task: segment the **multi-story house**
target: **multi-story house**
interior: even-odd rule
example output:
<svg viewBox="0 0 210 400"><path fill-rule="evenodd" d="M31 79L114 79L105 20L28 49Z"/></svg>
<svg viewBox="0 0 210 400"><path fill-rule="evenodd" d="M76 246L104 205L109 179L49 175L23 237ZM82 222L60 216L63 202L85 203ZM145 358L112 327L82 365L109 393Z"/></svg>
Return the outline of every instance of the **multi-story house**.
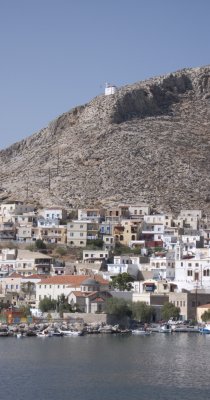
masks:
<svg viewBox="0 0 210 400"><path fill-rule="evenodd" d="M14 215L20 215L24 213L32 212L34 211L34 207L30 205L24 204L23 202L19 201L10 201L6 203L2 203L0 206L0 211L1 221L4 222L8 222L12 220L12 217L14 217Z"/></svg>
<svg viewBox="0 0 210 400"><path fill-rule="evenodd" d="M105 210L101 208L86 208L84 209L78 209L78 220L86 220L99 223L104 219L105 215Z"/></svg>
<svg viewBox="0 0 210 400"><path fill-rule="evenodd" d="M81 291L81 286L88 277L83 275L65 275L61 276L52 276L48 278L44 279L40 281L36 284L36 302L37 308L40 301L46 297L48 297L54 300L58 300L59 296L63 295L67 297L73 292L77 291ZM100 286L100 290L109 290L109 283L100 276L99 275L95 277ZM87 290L86 285L83 285L83 292L85 293Z"/></svg>
<svg viewBox="0 0 210 400"><path fill-rule="evenodd" d="M182 228L190 228L194 230L198 230L199 228L199 224L202 218L202 211L200 210L181 210L180 213L176 219L174 219L174 224Z"/></svg>
<svg viewBox="0 0 210 400"><path fill-rule="evenodd" d="M17 249L10 249L6 248L0 250L0 276L2 277L7 276L12 272L15 270L16 261L17 253Z"/></svg>
<svg viewBox="0 0 210 400"><path fill-rule="evenodd" d="M106 209L105 216L105 221L108 222L113 222L117 223L121 221L122 218L127 219L125 218L129 218L129 206L127 205L120 205L117 207L113 207Z"/></svg>
<svg viewBox="0 0 210 400"><path fill-rule="evenodd" d="M86 220L74 220L67 224L67 244L74 247L86 247L87 243L87 240L91 240L98 239L99 235L99 223L94 221Z"/></svg>
<svg viewBox="0 0 210 400"><path fill-rule="evenodd" d="M141 204L143 205L130 205L129 208L129 218L138 220L136 219L142 220L144 217L144 215L149 215L150 213L150 206Z"/></svg>
<svg viewBox="0 0 210 400"><path fill-rule="evenodd" d="M210 255L205 253L198 249L197 250L194 256L193 255L189 256L184 256L183 252L184 248L184 243L180 240L178 240L175 250L175 281L180 292L183 289L190 290L188 291L201 289L205 291L210 291Z"/></svg>
<svg viewBox="0 0 210 400"><path fill-rule="evenodd" d="M59 221L63 220L65 221L67 217L67 212L65 209L58 207L49 207L39 210L39 215L44 217L44 219L49 220L59 220Z"/></svg>
<svg viewBox="0 0 210 400"><path fill-rule="evenodd" d="M105 250L83 250L83 262L93 263L98 262L102 262L104 259L105 261L108 259L109 255L109 251Z"/></svg>
<svg viewBox="0 0 210 400"><path fill-rule="evenodd" d="M17 226L16 231L16 240L20 242L31 242L32 240L32 226L27 226L27 225L25 226Z"/></svg>
<svg viewBox="0 0 210 400"><path fill-rule="evenodd" d="M16 229L15 225L11 222L4 222L0 223L0 241L6 241L4 242L12 241L16 240Z"/></svg>
<svg viewBox="0 0 210 400"><path fill-rule="evenodd" d="M87 231L88 221L86 220L74 220L67 224L67 243L69 246L76 247L86 247L87 243Z"/></svg>
<svg viewBox="0 0 210 400"><path fill-rule="evenodd" d="M3 249L0 256L0 268L2 276L8 275L12 272L16 272L24 276L28 276L34 274L43 274L47 275L50 274L53 264L53 260L50 256L37 252L32 252L28 250L12 249L13 250L7 249Z"/></svg>

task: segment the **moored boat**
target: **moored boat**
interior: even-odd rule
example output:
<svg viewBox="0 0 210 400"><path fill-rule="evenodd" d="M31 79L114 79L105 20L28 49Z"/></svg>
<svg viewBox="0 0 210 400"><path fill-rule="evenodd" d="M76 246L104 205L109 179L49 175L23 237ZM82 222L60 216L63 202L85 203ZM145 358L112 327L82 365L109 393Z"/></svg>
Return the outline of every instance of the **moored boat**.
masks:
<svg viewBox="0 0 210 400"><path fill-rule="evenodd" d="M200 333L205 334L210 334L210 324L206 324L200 328L199 331Z"/></svg>
<svg viewBox="0 0 210 400"><path fill-rule="evenodd" d="M172 329L170 325L166 323L167 324L162 324L159 329L158 332L163 333L172 333Z"/></svg>
<svg viewBox="0 0 210 400"><path fill-rule="evenodd" d="M151 331L140 329L134 329L133 331L132 329L132 334L134 335L149 336L151 333Z"/></svg>
<svg viewBox="0 0 210 400"><path fill-rule="evenodd" d="M71 330L63 330L59 329L58 332L62 334L64 336L81 336L83 335L83 331Z"/></svg>

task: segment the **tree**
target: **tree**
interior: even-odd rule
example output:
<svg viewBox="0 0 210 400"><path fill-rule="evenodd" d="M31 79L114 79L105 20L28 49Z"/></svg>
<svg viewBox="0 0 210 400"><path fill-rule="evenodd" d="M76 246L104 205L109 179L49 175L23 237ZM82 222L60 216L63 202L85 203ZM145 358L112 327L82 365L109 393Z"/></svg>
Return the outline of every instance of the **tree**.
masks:
<svg viewBox="0 0 210 400"><path fill-rule="evenodd" d="M117 289L121 291L130 291L132 288L131 282L135 281L134 280L132 277L132 276L127 273L124 273L120 274L116 275L118 276L112 277L112 286L116 289Z"/></svg>
<svg viewBox="0 0 210 400"><path fill-rule="evenodd" d="M64 294L62 294L58 297L57 308L57 309L62 317L63 313L64 312L72 312L72 306L68 303L68 299L66 298Z"/></svg>
<svg viewBox="0 0 210 400"><path fill-rule="evenodd" d="M29 282L22 283L21 286L21 290L28 298L30 300L32 295L36 296L35 295L35 292L36 288L35 283L28 281Z"/></svg>
<svg viewBox="0 0 210 400"><path fill-rule="evenodd" d="M165 303L162 309L161 315L162 313L162 318L165 320L170 320L168 319L173 318L178 319L180 314L180 308L175 306L173 303L169 302L167 303Z"/></svg>
<svg viewBox="0 0 210 400"><path fill-rule="evenodd" d="M136 302L133 302L132 305L132 315L133 319L137 320L140 322L151 322L155 316L155 309L151 306L147 305L145 302L141 302L140 301Z"/></svg>
<svg viewBox="0 0 210 400"><path fill-rule="evenodd" d="M123 299L113 298L109 298L106 302L106 312L107 314L111 314L117 316L118 318L122 318L126 316L128 316L130 317L132 313L130 304Z"/></svg>
<svg viewBox="0 0 210 400"><path fill-rule="evenodd" d="M46 249L47 247L45 243L40 239L37 239L35 243L36 249L43 250L41 249Z"/></svg>
<svg viewBox="0 0 210 400"><path fill-rule="evenodd" d="M52 310L56 310L56 304L57 304L56 300L52 300L48 297L43 298L45 299L40 300L39 305L39 309L43 312L47 312Z"/></svg>
<svg viewBox="0 0 210 400"><path fill-rule="evenodd" d="M57 247L56 249L56 253L60 255L61 256L65 256L67 253L67 249L63 247Z"/></svg>
<svg viewBox="0 0 210 400"><path fill-rule="evenodd" d="M201 316L201 318L203 322L207 322L210 321L210 310L207 311L207 309Z"/></svg>

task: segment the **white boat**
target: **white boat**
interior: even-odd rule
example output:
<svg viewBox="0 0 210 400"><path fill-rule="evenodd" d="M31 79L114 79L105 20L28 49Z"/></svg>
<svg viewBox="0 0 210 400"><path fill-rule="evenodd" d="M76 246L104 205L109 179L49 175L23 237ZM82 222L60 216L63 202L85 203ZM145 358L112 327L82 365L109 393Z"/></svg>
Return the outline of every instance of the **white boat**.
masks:
<svg viewBox="0 0 210 400"><path fill-rule="evenodd" d="M138 329L134 329L133 331L132 329L132 334L137 335L145 336L149 336L151 333L150 331Z"/></svg>
<svg viewBox="0 0 210 400"><path fill-rule="evenodd" d="M51 331L44 330L40 332L37 332L37 337L43 337L41 338L48 337L52 337L53 336Z"/></svg>
<svg viewBox="0 0 210 400"><path fill-rule="evenodd" d="M63 330L59 329L59 333L62 333L64 337L65 336L81 336L83 335L83 331L69 330Z"/></svg>
<svg viewBox="0 0 210 400"><path fill-rule="evenodd" d="M9 332L7 328L1 328L0 331L0 337L5 337L9 336Z"/></svg>
<svg viewBox="0 0 210 400"><path fill-rule="evenodd" d="M199 332L203 334L210 334L210 324L206 324L198 330L200 331Z"/></svg>
<svg viewBox="0 0 210 400"><path fill-rule="evenodd" d="M16 336L17 339L21 338L25 338L27 336L22 333L17 333Z"/></svg>
<svg viewBox="0 0 210 400"><path fill-rule="evenodd" d="M172 333L172 329L170 325L168 324L162 324L159 329L159 332L162 333Z"/></svg>

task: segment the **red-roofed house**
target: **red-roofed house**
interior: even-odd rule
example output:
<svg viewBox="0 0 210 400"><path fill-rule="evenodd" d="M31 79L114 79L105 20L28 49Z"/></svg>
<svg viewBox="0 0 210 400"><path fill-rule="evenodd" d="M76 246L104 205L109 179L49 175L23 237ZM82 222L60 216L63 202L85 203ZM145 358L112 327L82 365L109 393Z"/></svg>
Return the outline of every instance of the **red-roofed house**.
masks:
<svg viewBox="0 0 210 400"><path fill-rule="evenodd" d="M36 304L38 308L40 300L44 299L45 297L57 300L59 296L63 295L67 298L72 292L76 292L80 291L85 292L89 291L90 285L87 281L92 280L91 291L105 291L109 289L109 281L105 280L99 275L95 276L95 279L86 279L90 276L78 275L64 275L60 276L51 276L42 280L36 284ZM87 285L84 283L87 282Z"/></svg>

